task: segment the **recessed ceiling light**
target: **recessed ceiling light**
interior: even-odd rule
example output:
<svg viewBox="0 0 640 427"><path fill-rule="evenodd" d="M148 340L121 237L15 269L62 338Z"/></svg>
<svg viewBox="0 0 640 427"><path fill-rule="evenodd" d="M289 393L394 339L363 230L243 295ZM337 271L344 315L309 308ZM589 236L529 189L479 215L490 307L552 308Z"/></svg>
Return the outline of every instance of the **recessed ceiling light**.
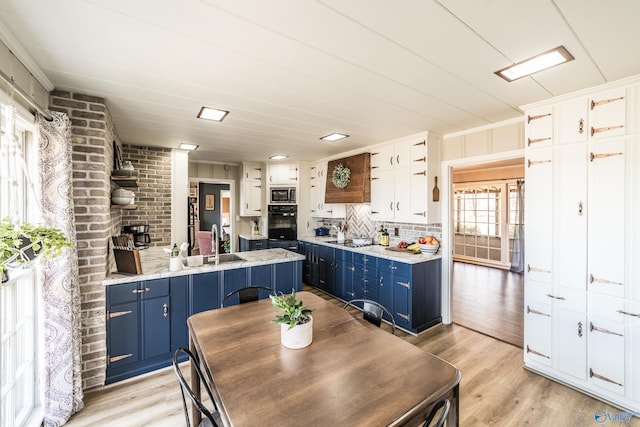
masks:
<svg viewBox="0 0 640 427"><path fill-rule="evenodd" d="M228 111L220 110L208 107L203 106L197 116L197 118L205 119L210 120L221 122L225 118L229 112Z"/></svg>
<svg viewBox="0 0 640 427"><path fill-rule="evenodd" d="M182 143L181 143L179 148L183 150L187 150L191 151L196 150L199 146L194 144Z"/></svg>
<svg viewBox="0 0 640 427"><path fill-rule="evenodd" d="M349 137L349 135L347 135L339 133L333 133L331 134L330 134L320 138L322 140L329 141L333 142L336 141Z"/></svg>
<svg viewBox="0 0 640 427"><path fill-rule="evenodd" d="M512 65L494 73L509 82L555 66L572 60L575 58L562 46L561 46Z"/></svg>
<svg viewBox="0 0 640 427"><path fill-rule="evenodd" d="M274 155L268 158L271 160L282 160L288 158L288 156L284 155Z"/></svg>

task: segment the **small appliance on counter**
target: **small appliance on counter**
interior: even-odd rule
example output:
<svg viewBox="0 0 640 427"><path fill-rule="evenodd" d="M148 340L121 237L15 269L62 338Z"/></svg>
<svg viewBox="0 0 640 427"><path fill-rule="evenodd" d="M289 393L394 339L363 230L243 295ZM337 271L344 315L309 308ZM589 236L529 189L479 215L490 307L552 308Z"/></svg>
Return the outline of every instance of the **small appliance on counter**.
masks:
<svg viewBox="0 0 640 427"><path fill-rule="evenodd" d="M140 249L147 249L151 243L149 231L149 225L143 224L139 224L137 225L129 225L123 226L122 231L123 234L132 234L135 248Z"/></svg>

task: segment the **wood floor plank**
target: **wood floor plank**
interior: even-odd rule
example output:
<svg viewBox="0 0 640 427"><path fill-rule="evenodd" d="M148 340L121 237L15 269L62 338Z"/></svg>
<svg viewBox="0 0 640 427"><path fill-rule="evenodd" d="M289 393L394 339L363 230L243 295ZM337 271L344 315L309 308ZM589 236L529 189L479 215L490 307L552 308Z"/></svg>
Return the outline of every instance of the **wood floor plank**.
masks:
<svg viewBox="0 0 640 427"><path fill-rule="evenodd" d="M397 336L454 364L463 373L460 385L460 425L477 427L566 426L579 426L598 425L594 420L595 411L602 410L617 415L620 410L558 383L524 369L522 349L458 325L436 325L416 337L399 330ZM181 397L178 384L172 369L168 368L154 373L86 392L85 409L73 416L67 425L72 427L97 426L184 426ZM343 305L340 301L305 285L304 290L309 290L338 305ZM607 425L640 426L640 420L636 417L628 424L608 421ZM256 425L260 425L259 414L256 414ZM353 315L361 315L358 311L353 311ZM385 324L383 328L391 328Z"/></svg>

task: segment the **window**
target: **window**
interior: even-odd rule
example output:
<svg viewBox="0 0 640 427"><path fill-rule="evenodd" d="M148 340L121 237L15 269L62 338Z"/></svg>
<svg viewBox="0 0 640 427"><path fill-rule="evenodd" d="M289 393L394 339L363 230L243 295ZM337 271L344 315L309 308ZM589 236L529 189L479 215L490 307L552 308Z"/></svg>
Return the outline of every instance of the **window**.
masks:
<svg viewBox="0 0 640 427"><path fill-rule="evenodd" d="M504 182L490 182L466 184L454 184L453 220L454 224L454 258L461 260L489 265L506 267L510 265L513 246L514 226L517 222L518 215L517 208L517 187L515 180Z"/></svg>
<svg viewBox="0 0 640 427"><path fill-rule="evenodd" d="M32 269L12 270L8 282L0 286L0 425L8 427L37 426L42 422L39 397L38 380L39 361L38 334L38 285L36 272ZM33 139L33 117L27 112L20 109L16 115L11 114L7 99L0 93L0 126L2 133L0 144L0 217L3 218L9 215L17 220L39 221L39 212L35 197L36 188L32 188L24 172L26 168L30 177L37 177L36 145ZM10 114L15 120L9 119Z"/></svg>

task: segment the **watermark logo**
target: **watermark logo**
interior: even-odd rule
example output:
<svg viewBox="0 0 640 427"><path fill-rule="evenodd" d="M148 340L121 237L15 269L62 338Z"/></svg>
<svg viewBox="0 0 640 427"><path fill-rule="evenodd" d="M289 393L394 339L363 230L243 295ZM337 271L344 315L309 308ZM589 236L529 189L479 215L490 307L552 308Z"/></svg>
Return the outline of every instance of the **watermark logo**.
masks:
<svg viewBox="0 0 640 427"><path fill-rule="evenodd" d="M627 424L630 422L633 416L640 416L640 413L622 411L616 413L608 412L601 410L599 410L594 413L594 419L598 424L603 424L609 421L613 422L614 421L623 422Z"/></svg>

